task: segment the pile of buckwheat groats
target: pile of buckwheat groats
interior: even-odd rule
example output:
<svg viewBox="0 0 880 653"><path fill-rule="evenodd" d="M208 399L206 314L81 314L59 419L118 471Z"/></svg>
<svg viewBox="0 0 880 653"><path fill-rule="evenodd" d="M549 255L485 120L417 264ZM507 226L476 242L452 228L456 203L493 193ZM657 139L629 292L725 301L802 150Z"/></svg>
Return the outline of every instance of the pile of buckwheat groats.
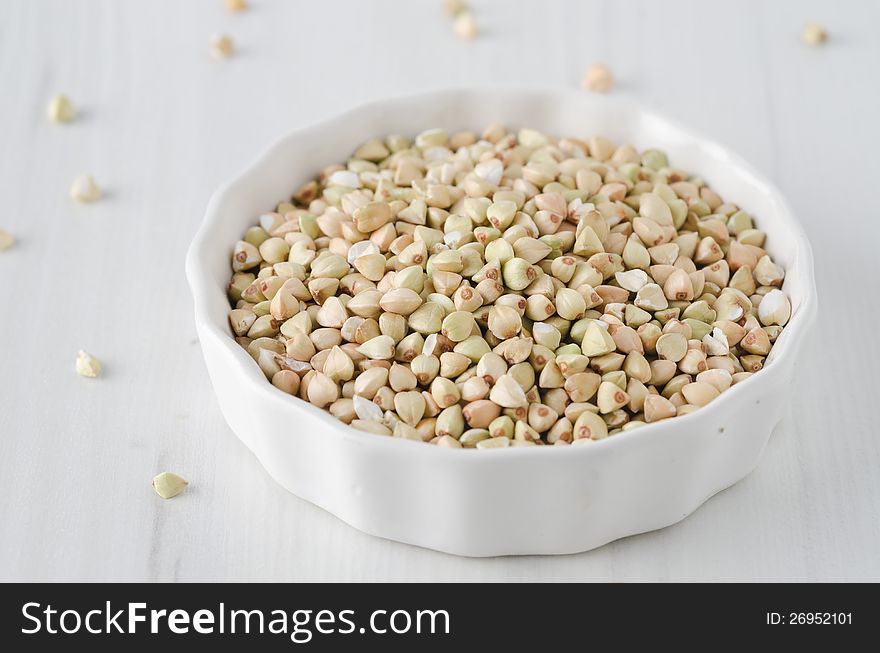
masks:
<svg viewBox="0 0 880 653"><path fill-rule="evenodd" d="M233 248L229 322L236 337L277 389L308 401L361 431L424 441L444 446L485 448L590 442L655 421L692 413L759 369L792 312L789 300L779 288L785 273L763 250L765 234L755 228L750 215L722 199L699 178L670 166L663 151L614 144L602 137L556 139L529 128L513 132L495 124L480 135L431 129L411 140L400 135L363 143L345 165L331 165L253 226Z"/></svg>

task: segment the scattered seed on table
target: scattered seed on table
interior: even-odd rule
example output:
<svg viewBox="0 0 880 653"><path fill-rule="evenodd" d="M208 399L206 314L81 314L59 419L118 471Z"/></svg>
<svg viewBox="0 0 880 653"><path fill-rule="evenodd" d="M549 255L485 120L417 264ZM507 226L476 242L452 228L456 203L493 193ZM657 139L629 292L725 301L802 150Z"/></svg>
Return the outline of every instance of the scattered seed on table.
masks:
<svg viewBox="0 0 880 653"><path fill-rule="evenodd" d="M102 365L98 359L85 351L80 350L77 355L75 368L77 373L81 376L92 378L100 376L102 369Z"/></svg>
<svg viewBox="0 0 880 653"><path fill-rule="evenodd" d="M209 51L216 59L224 59L230 57L234 51L234 41L230 36L223 34L216 34L211 37L209 45Z"/></svg>
<svg viewBox="0 0 880 653"><path fill-rule="evenodd" d="M452 18L461 12L469 10L469 2L466 0L443 0L442 4L444 13Z"/></svg>
<svg viewBox="0 0 880 653"><path fill-rule="evenodd" d="M56 123L67 123L72 121L75 117L75 110L69 98L62 94L58 94L51 99L47 109L47 114L50 121Z"/></svg>
<svg viewBox="0 0 880 653"><path fill-rule="evenodd" d="M454 17L453 28L457 36L466 39L474 39L478 34L478 27L475 18L471 12L466 10L460 12Z"/></svg>
<svg viewBox="0 0 880 653"><path fill-rule="evenodd" d="M178 495L185 490L188 485L187 481L181 477L171 472L163 472L153 477L152 484L155 492L164 499L169 499Z"/></svg>
<svg viewBox="0 0 880 653"><path fill-rule="evenodd" d="M10 249L15 243L15 237L9 232L0 228L0 251L4 251Z"/></svg>
<svg viewBox="0 0 880 653"><path fill-rule="evenodd" d="M71 185L69 194L72 199L81 203L91 203L96 201L100 198L101 194L100 190L93 176L85 174L77 177Z"/></svg>
<svg viewBox="0 0 880 653"><path fill-rule="evenodd" d="M813 22L809 22L804 27L801 34L801 38L804 43L810 46L817 46L822 45L828 41L828 33L823 25Z"/></svg>
<svg viewBox="0 0 880 653"><path fill-rule="evenodd" d="M592 63L585 71L582 81L582 85L585 90L596 92L605 93L611 90L614 84L614 78L612 72L605 64L599 63Z"/></svg>

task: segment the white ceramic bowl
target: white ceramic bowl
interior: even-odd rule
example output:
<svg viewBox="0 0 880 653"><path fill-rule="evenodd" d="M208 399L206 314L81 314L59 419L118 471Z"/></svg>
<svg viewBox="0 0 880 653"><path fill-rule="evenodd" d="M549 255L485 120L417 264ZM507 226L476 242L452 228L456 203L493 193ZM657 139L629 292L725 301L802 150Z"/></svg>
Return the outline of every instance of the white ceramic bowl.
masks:
<svg viewBox="0 0 880 653"><path fill-rule="evenodd" d="M196 325L211 379L227 422L281 486L370 534L460 555L561 554L588 550L619 538L663 527L683 519L714 494L743 478L755 467L793 389L794 371L800 347L817 311L810 245L779 192L749 165L728 150L631 103L574 91L454 90L371 103L281 138L245 171L214 194L187 256L187 274L194 298ZM768 249L786 271L784 288L792 300L793 317L773 348L764 369L694 414L656 423L584 446L521 448L488 451L454 450L359 432L309 404L274 389L245 350L234 342L227 321L226 289L232 245L256 219L327 165L344 160L362 140L391 133L413 134L431 127L478 130L497 120L511 127L527 126L558 135L588 136L597 133L643 148L653 146L665 149L674 165L703 176L722 196L751 212L768 236Z"/></svg>

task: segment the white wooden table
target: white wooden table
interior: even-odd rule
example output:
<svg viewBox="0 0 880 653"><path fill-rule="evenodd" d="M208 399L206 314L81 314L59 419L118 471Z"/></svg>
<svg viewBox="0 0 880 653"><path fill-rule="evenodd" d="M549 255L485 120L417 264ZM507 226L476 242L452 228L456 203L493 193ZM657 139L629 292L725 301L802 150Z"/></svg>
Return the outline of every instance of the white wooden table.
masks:
<svg viewBox="0 0 880 653"><path fill-rule="evenodd" d="M863 2L621 2L473 0L483 35L472 43L456 40L436 1L254 1L251 11L229 15L218 0L4 0L0 9L0 226L17 235L18 245L0 256L0 580L781 580L880 580L880 441L877 425L880 306L877 302L880 169L879 4ZM183 269L184 254L210 193L280 134L371 98L461 84L507 83L574 86L591 61L607 60L619 80L615 92L637 98L737 149L777 181L803 221L815 247L821 316L803 361L795 400L756 472L676 526L575 556L476 560L452 557L366 536L276 486L221 419L197 345ZM76 206L67 197L68 185L80 172L93 172L107 197L93 206ZM164 503L149 488L152 475L170 468L192 481L186 494ZM67 127L49 124L45 104L57 92L66 92L81 110L82 118ZM73 374L73 360L80 347L102 358L107 374L94 382ZM811 17L826 23L832 36L827 48L811 49L799 43L800 27ZM216 30L233 34L239 50L228 62L210 59L207 41Z"/></svg>

